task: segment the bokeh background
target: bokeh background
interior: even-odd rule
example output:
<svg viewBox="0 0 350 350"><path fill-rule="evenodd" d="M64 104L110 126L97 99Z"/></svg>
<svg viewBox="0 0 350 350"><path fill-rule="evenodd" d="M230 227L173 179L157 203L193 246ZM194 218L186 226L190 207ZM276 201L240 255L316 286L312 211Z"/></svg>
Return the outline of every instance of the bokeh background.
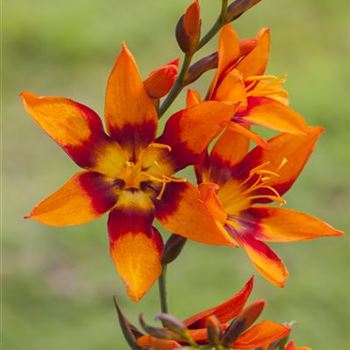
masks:
<svg viewBox="0 0 350 350"><path fill-rule="evenodd" d="M106 80L122 41L126 41L136 57L144 77L153 68L181 56L174 40L174 25L190 1L184 0L169 1L159 0L130 1L116 0L33 1L13 0L3 3L4 74L3 78L4 174L2 243L3 247L3 349L52 350L67 349L104 350L127 348L119 331L111 297L116 294L124 311L134 322L142 310L149 322L159 309L156 285L138 305L129 300L109 258L105 217L86 225L68 228L51 228L23 219L33 205L63 184L78 168L26 115L18 97L20 91L29 90L42 95L61 95L73 98L90 106L102 115ZM292 106L306 116L310 124L326 126L326 130L312 158L301 177L287 196L288 206L319 216L349 233L350 123L349 85L350 77L349 56L350 52L349 1L265 0L235 23L241 37L252 37L263 26L271 27L273 40L269 72L277 75L287 73ZM285 290L278 289L257 276L253 299L264 298L269 302L263 317L280 321L297 320L293 336L299 345L306 344L316 350L345 349L350 346L349 331L349 239L330 238L309 242L275 245L276 250L288 265L291 275ZM239 289L254 271L242 251L189 243L181 256L169 269L170 310L181 318L221 302ZM202 1L203 29L209 28L216 16L220 1ZM197 87L201 89L210 77L210 73ZM212 43L203 53L213 51L216 44ZM176 107L184 105L182 97Z"/></svg>

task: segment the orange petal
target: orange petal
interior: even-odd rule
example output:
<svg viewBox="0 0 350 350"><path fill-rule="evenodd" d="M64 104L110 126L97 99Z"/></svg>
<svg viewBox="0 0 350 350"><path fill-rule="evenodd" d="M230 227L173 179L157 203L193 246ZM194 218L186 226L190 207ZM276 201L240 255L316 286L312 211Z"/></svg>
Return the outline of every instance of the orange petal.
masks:
<svg viewBox="0 0 350 350"><path fill-rule="evenodd" d="M345 234L341 231L337 230L325 222L313 216L285 208L262 206L257 206L249 209L249 215L252 215L259 223L260 232L257 238L264 241L279 242L287 242L305 240L329 236L341 236Z"/></svg>
<svg viewBox="0 0 350 350"><path fill-rule="evenodd" d="M262 242L258 240L251 234L239 232L235 230L235 232L232 232L233 236L241 243L245 250L248 256L252 263L260 274L269 281L278 286L283 287L286 280L288 276L288 272L286 268L281 260L267 245ZM251 227L250 230L254 230Z"/></svg>
<svg viewBox="0 0 350 350"><path fill-rule="evenodd" d="M294 341L290 341L285 347L284 349L287 350L311 350L311 348L302 346L303 347L296 347Z"/></svg>
<svg viewBox="0 0 350 350"><path fill-rule="evenodd" d="M235 105L222 103L214 101L208 101L178 112L169 118L166 124L163 134L158 138L157 142L169 145L172 150L170 154L175 168L179 170L190 164L196 164L199 160L202 153L214 137L218 135L224 126L223 123L228 122L235 111Z"/></svg>
<svg viewBox="0 0 350 350"><path fill-rule="evenodd" d="M264 126L278 131L296 134L305 134L307 131L307 125L304 119L301 115L282 103L273 99L266 97L248 97L248 105L247 109L241 112L237 113L237 117L242 117L244 121L254 124Z"/></svg>
<svg viewBox="0 0 350 350"><path fill-rule="evenodd" d="M249 280L241 290L232 297L223 303L215 307L202 312L195 315L189 318L184 321L185 325L190 328L196 328L205 327L205 322L208 317L215 315L220 323L225 323L234 318L241 312L244 306L252 291L253 285L253 278L250 278Z"/></svg>
<svg viewBox="0 0 350 350"><path fill-rule="evenodd" d="M105 108L105 115L107 126L111 136L119 142L122 146L126 146L132 153L140 148L147 146L154 139L156 132L158 120L156 110L152 100L148 95L143 83L134 58L124 43L122 49L115 63L108 80L106 93Z"/></svg>
<svg viewBox="0 0 350 350"><path fill-rule="evenodd" d="M258 42L256 46L240 61L236 67L236 69L240 71L243 77L246 78L252 76L261 75L265 72L268 61L269 56L270 44L270 33L268 28L263 28L258 35Z"/></svg>
<svg viewBox="0 0 350 350"><path fill-rule="evenodd" d="M214 217L207 207L198 188L189 183L168 183L161 200L156 203L156 217L165 228L172 232L192 240L212 245L235 245L233 240L223 227L224 222L220 222Z"/></svg>
<svg viewBox="0 0 350 350"><path fill-rule="evenodd" d="M247 126L238 124L239 123L232 122L227 126L235 132L247 137L248 138L253 141L258 145L262 147L263 148L268 148L269 145L265 139L259 135L252 132Z"/></svg>
<svg viewBox="0 0 350 350"><path fill-rule="evenodd" d="M251 39L245 39L240 41L240 52L241 56L245 56L251 52L257 45L258 44L258 40L254 38L249 38Z"/></svg>
<svg viewBox="0 0 350 350"><path fill-rule="evenodd" d="M27 91L20 94L27 111L39 126L47 132L49 136L53 138L78 165L85 168L91 167L94 163L94 153L96 149L96 145L103 145L108 144L108 137L104 132L101 120L97 114L89 108L79 103L69 99L61 97L40 97Z"/></svg>
<svg viewBox="0 0 350 350"><path fill-rule="evenodd" d="M231 348L238 349L246 349L259 348L272 343L278 340L287 336L290 332L290 328L278 323L271 321L262 321L249 329L240 335Z"/></svg>
<svg viewBox="0 0 350 350"><path fill-rule="evenodd" d="M189 108L198 105L201 101L200 95L198 91L192 89L188 89L186 99L186 107Z"/></svg>
<svg viewBox="0 0 350 350"><path fill-rule="evenodd" d="M235 131L231 128L227 128L224 132L219 138L215 144L213 149L210 155L210 173L208 181L212 181L219 184L227 180L230 174L230 169L244 158L248 151L249 147L249 138L244 135Z"/></svg>
<svg viewBox="0 0 350 350"><path fill-rule="evenodd" d="M247 106L247 97L246 88L244 84L242 76L238 70L234 69L227 74L225 76L219 84L215 91L213 98L217 101L227 101L236 103L240 102L240 108Z"/></svg>
<svg viewBox="0 0 350 350"><path fill-rule="evenodd" d="M137 339L137 343L139 346L154 350L171 350L181 348L181 345L175 341L171 340L167 340L154 338L150 336L146 335L147 336L142 336Z"/></svg>
<svg viewBox="0 0 350 350"><path fill-rule="evenodd" d="M265 163L265 170L274 172L278 176L271 176L269 180L265 182L265 186L271 186L278 191L281 196L291 187L301 172L313 150L317 141L323 130L321 127L309 127L306 135L302 135L282 134L272 138L268 141L269 147L266 151L260 147L253 149L241 163L239 163L233 172L243 179L247 178L251 169ZM267 194L262 189L254 193L257 194Z"/></svg>
<svg viewBox="0 0 350 350"><path fill-rule="evenodd" d="M226 24L228 25L223 26L220 32L219 37L218 60L218 67L211 86L209 92L209 97L211 98L217 86L217 84L220 78L222 79L227 70L240 55L240 44L238 36L236 32L230 24Z"/></svg>
<svg viewBox="0 0 350 350"><path fill-rule="evenodd" d="M116 202L117 198L117 193L113 183L110 179L100 174L93 172L83 172L77 174L70 179L63 187L43 201L39 203L27 217L51 226L62 226L83 224L96 218L112 208Z"/></svg>
<svg viewBox="0 0 350 350"><path fill-rule="evenodd" d="M176 79L178 68L179 60L174 60L168 64L161 67L151 72L148 77L144 82L145 88L148 94L152 98L160 98L164 96L169 92L173 85Z"/></svg>
<svg viewBox="0 0 350 350"><path fill-rule="evenodd" d="M140 191L136 192L122 191L116 207L111 211L108 222L108 228L110 240L110 253L115 263L116 268L127 287L129 296L135 301L139 301L158 278L162 270L161 261L161 257L163 246L162 238L157 230L152 227L153 215L153 205L147 195Z"/></svg>

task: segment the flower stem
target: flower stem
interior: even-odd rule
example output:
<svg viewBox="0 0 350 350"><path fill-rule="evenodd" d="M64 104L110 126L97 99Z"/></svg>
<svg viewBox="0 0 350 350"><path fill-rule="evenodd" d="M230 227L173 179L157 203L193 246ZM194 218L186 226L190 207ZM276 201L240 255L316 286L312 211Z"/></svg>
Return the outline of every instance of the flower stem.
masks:
<svg viewBox="0 0 350 350"><path fill-rule="evenodd" d="M162 272L158 280L159 290L160 297L161 311L163 313L168 313L167 293L166 288L166 279L167 265L165 264L164 263Z"/></svg>
<svg viewBox="0 0 350 350"><path fill-rule="evenodd" d="M166 98L159 108L159 118L163 117L162 116L167 110L179 94L183 88L186 75L191 62L192 57L193 55L186 54L183 61L181 70L169 94L168 94Z"/></svg>

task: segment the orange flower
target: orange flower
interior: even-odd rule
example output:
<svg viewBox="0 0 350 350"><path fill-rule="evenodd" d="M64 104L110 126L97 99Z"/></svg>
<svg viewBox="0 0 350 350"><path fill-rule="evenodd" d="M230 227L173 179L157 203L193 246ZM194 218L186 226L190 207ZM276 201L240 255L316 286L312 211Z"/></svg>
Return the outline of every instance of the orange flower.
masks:
<svg viewBox="0 0 350 350"><path fill-rule="evenodd" d="M199 189L213 216L220 222L225 222L223 226L232 236L236 242L237 246L242 246L255 267L265 278L278 286L282 287L288 275L287 270L281 260L264 242L288 242L312 239L324 236L339 236L343 233L317 218L300 212L280 207L263 205L270 202L285 203L281 196L287 192L299 175L312 152L318 138L323 130L318 127L310 127L306 135L281 134L268 140L268 150L258 146L248 153L248 146L247 138L235 132L228 128L219 139L210 154L197 169L200 182Z"/></svg>
<svg viewBox="0 0 350 350"><path fill-rule="evenodd" d="M252 326L263 310L265 305L263 300L257 301L245 308L247 300L251 293L253 286L253 279L251 278L246 284L243 289L222 304L197 314L185 320L183 323L186 328L185 332L192 340L198 344L207 344L211 341L208 333L209 323L219 328L222 334L218 334L218 340L221 344L225 342L225 348L230 347L236 349L250 349L263 347L288 336L290 332L290 328L284 325L268 320L262 321ZM160 339L147 335L138 336L137 342L139 346L154 350L168 350L177 349L186 344L186 341L181 341Z"/></svg>
<svg viewBox="0 0 350 350"><path fill-rule="evenodd" d="M270 38L269 30L266 28L260 31L257 40L246 40L240 42L237 34L229 23L222 28L220 33L218 53L218 67L206 99L211 100L239 103L239 106L229 125L232 129L250 138L263 147L267 146L266 141L262 138L249 130L250 125L261 125L276 130L296 134L301 134L306 132L307 125L303 117L288 106L288 97L287 92L281 85L285 82L285 78L265 74L269 54Z"/></svg>
<svg viewBox="0 0 350 350"><path fill-rule="evenodd" d="M185 237L211 244L229 244L233 240L211 220L198 188L180 179L173 178L171 174L188 165L196 163L204 149L215 136L219 124L230 119L234 107L217 102L206 102L181 111L171 117L161 138L155 141L158 119L153 99L162 96L169 88L169 82L173 81L175 62L152 73L143 84L135 59L124 44L108 80L105 104L105 120L109 135L105 133L99 116L91 109L70 99L59 97L39 97L27 91L21 94L26 109L40 127L44 129L84 171L73 176L63 187L36 206L28 217L53 226L76 225L86 223L109 211L108 227L110 242L110 252L119 273L127 286L130 297L135 301L139 300L159 276L161 272L162 237L152 225L155 216L169 230ZM208 118L208 123L202 123L202 116ZM193 127L198 132L192 133Z"/></svg>

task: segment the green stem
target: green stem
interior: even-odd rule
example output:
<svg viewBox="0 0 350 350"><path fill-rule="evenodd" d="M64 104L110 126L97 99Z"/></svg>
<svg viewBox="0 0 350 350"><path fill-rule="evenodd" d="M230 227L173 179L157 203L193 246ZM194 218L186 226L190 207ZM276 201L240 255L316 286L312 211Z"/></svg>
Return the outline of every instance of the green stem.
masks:
<svg viewBox="0 0 350 350"><path fill-rule="evenodd" d="M186 75L191 62L191 60L193 55L185 54L184 58L180 72L169 94L168 94L166 98L159 108L159 118L163 117L162 116L167 110L179 94L183 88Z"/></svg>
<svg viewBox="0 0 350 350"><path fill-rule="evenodd" d="M168 313L167 293L166 288L166 277L167 265L165 264L164 263L162 272L158 280L159 290L160 297L161 311L163 313Z"/></svg>
<svg viewBox="0 0 350 350"><path fill-rule="evenodd" d="M228 0L222 0L221 12L220 15L212 27L207 33L200 41L197 47L197 51L203 47L205 45L214 37L224 24L226 24L227 12Z"/></svg>

